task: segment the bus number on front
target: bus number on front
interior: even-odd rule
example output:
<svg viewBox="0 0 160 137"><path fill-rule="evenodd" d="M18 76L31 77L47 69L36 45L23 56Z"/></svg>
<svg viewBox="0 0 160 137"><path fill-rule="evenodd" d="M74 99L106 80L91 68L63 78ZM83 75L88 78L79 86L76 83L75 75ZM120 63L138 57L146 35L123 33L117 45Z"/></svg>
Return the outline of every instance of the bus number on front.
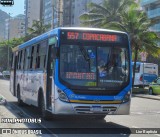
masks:
<svg viewBox="0 0 160 137"><path fill-rule="evenodd" d="M78 39L79 33L75 32L68 32L67 34L67 38L70 39Z"/></svg>

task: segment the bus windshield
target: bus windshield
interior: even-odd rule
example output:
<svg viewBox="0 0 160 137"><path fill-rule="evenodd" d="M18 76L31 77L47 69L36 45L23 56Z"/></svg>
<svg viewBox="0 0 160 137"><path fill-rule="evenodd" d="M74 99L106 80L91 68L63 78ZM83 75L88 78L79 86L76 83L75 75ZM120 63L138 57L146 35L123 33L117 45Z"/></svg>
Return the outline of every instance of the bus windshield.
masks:
<svg viewBox="0 0 160 137"><path fill-rule="evenodd" d="M60 79L63 84L68 86L72 88L80 87L88 89L90 88L93 89L100 88L98 89L113 90L119 90L128 84L129 78L129 64L129 60L128 47L126 46L121 46L121 47L115 44L104 44L95 45L94 43L90 44L86 43L87 44L80 44L75 43L77 44L62 44L60 47Z"/></svg>

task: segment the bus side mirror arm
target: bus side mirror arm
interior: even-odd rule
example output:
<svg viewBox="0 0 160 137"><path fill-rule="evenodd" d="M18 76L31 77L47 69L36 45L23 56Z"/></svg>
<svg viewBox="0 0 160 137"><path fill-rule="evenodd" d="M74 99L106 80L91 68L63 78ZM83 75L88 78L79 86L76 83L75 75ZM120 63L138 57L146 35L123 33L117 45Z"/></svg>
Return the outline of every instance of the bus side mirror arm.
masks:
<svg viewBox="0 0 160 137"><path fill-rule="evenodd" d="M52 54L53 52L53 59L55 59L59 58L59 47L54 47L53 50Z"/></svg>

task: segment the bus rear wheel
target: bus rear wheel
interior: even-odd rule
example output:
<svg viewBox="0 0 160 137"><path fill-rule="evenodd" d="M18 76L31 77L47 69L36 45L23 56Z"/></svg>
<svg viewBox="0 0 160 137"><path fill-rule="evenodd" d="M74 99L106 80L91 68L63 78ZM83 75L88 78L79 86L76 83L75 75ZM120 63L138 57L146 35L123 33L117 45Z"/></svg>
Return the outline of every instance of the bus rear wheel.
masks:
<svg viewBox="0 0 160 137"><path fill-rule="evenodd" d="M20 87L18 86L17 90L17 94L18 104L20 106L24 106L24 103L21 99L20 91Z"/></svg>

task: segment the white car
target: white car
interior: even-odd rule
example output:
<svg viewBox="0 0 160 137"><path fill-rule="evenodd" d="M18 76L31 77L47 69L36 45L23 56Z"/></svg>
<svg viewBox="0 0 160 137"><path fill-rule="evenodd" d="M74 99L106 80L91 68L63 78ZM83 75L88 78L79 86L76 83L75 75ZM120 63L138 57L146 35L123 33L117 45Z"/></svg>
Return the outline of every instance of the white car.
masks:
<svg viewBox="0 0 160 137"><path fill-rule="evenodd" d="M3 78L10 78L10 71L4 71L2 72Z"/></svg>

